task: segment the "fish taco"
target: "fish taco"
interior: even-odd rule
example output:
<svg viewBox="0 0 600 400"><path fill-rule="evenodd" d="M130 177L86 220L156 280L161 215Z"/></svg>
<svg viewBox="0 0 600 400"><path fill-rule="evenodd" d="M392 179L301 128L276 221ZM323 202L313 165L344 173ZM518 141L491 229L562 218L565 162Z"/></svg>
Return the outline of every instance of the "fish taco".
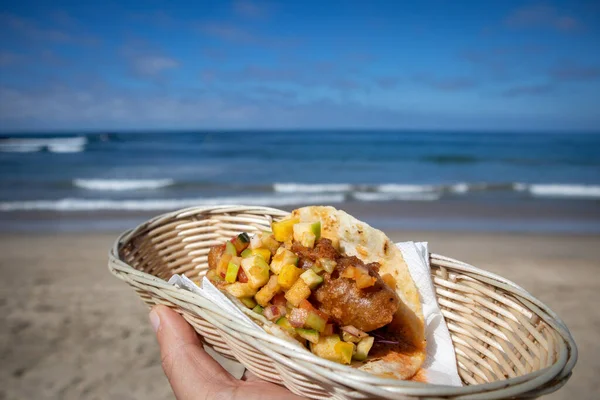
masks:
<svg viewBox="0 0 600 400"><path fill-rule="evenodd" d="M310 206L294 210L289 217L271 224L272 231L250 235L242 233L224 244L213 246L208 253L209 270L206 276L245 312L255 318L267 332L299 342L317 356L387 378L410 379L417 373L425 358L425 340L424 321L418 291L400 251L384 233L334 207Z"/></svg>

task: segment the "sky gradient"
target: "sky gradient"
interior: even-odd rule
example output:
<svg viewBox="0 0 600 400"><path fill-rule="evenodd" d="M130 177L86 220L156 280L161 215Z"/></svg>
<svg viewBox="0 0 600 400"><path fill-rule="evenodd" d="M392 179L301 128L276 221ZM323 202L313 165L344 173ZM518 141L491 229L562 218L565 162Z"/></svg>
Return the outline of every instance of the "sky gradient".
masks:
<svg viewBox="0 0 600 400"><path fill-rule="evenodd" d="M359 2L337 1L270 2L248 1L106 1L91 5L81 1L11 2L2 0L0 10L0 131L195 129L246 128L355 128L546 131L551 130L600 131L600 3L594 1L548 2L497 1L425 1L421 2L385 1Z"/></svg>

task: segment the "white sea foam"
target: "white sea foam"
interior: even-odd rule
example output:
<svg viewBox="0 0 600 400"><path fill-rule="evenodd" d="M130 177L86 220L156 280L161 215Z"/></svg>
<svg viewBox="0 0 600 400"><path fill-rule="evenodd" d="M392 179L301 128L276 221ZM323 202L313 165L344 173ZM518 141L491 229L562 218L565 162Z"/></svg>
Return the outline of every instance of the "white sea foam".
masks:
<svg viewBox="0 0 600 400"><path fill-rule="evenodd" d="M375 187L376 191L382 193L395 193L399 194L424 193L430 193L436 191L436 187L432 185L425 185L403 184L383 184Z"/></svg>
<svg viewBox="0 0 600 400"><path fill-rule="evenodd" d="M454 193L466 193L470 191L471 190L471 186L469 184L465 183L459 183L450 186L450 191Z"/></svg>
<svg viewBox="0 0 600 400"><path fill-rule="evenodd" d="M388 193L366 192L356 192L352 194L353 198L357 200L366 202L383 201L434 201L440 199L440 194L431 192L429 193Z"/></svg>
<svg viewBox="0 0 600 400"><path fill-rule="evenodd" d="M586 198L600 198L600 185L587 185L565 184L532 184L527 187L529 191L533 196L540 197L553 197Z"/></svg>
<svg viewBox="0 0 600 400"><path fill-rule="evenodd" d="M64 145L60 144L58 145L50 145L48 146L48 150L53 153L76 153L83 152L85 148L84 146L70 145Z"/></svg>
<svg viewBox="0 0 600 400"><path fill-rule="evenodd" d="M352 190L352 184L313 184L291 183L274 183L273 188L275 192L288 193L312 193L335 192L347 192Z"/></svg>
<svg viewBox="0 0 600 400"><path fill-rule="evenodd" d="M13 138L0 141L0 151L5 152L35 152L47 149L52 152L59 153L70 153L83 151L87 142L87 138L83 137L74 137L70 138Z"/></svg>
<svg viewBox="0 0 600 400"><path fill-rule="evenodd" d="M297 196L249 196L187 199L155 199L133 200L118 200L70 199L52 200L0 202L0 211L31 211L35 210L48 211L88 211L111 210L134 211L151 211L172 210L187 207L220 204L243 204L250 205L283 206L305 204L327 204L340 203L344 201L344 196L339 194L329 195Z"/></svg>
<svg viewBox="0 0 600 400"><path fill-rule="evenodd" d="M145 180L113 179L73 179L73 185L83 189L101 191L126 191L144 189L157 189L173 185L176 182L172 179L151 179Z"/></svg>

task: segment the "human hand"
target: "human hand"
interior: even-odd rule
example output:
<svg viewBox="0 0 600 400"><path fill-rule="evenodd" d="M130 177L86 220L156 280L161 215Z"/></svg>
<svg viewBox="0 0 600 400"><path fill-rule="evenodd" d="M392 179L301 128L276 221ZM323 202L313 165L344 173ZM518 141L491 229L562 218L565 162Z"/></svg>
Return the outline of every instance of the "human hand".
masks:
<svg viewBox="0 0 600 400"><path fill-rule="evenodd" d="M301 399L283 387L261 380L247 371L242 381L233 377L204 350L197 334L184 318L166 306L159 305L152 308L150 315L150 321L156 333L160 349L163 369L178 400L193 400L238 399L249 400L258 399L262 400L279 399Z"/></svg>

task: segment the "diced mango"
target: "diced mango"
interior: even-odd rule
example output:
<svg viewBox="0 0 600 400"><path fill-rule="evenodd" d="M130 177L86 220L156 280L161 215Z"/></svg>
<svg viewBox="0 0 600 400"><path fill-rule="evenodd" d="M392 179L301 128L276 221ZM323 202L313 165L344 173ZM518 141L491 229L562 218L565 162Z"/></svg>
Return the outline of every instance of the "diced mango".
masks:
<svg viewBox="0 0 600 400"><path fill-rule="evenodd" d="M271 257L271 251L266 248L257 248L259 249L254 249L250 252L254 255L257 255L262 257L267 263L270 261Z"/></svg>
<svg viewBox="0 0 600 400"><path fill-rule="evenodd" d="M271 225L273 233L275 239L280 242L284 242L288 240L293 234L293 226L298 223L299 223L299 219L287 219L277 222L273 222Z"/></svg>
<svg viewBox="0 0 600 400"><path fill-rule="evenodd" d="M261 306L266 307L269 302L281 289L281 287L278 282L278 277L275 275L271 275L266 285L261 288L258 292L255 297L256 300Z"/></svg>
<svg viewBox="0 0 600 400"><path fill-rule="evenodd" d="M313 353L318 356L325 359L336 362L339 362L339 357L335 349L335 345L341 341L338 335L335 334L330 336L320 336L318 343L311 343L310 348Z"/></svg>
<svg viewBox="0 0 600 400"><path fill-rule="evenodd" d="M310 288L306 284L302 279L297 279L290 289L286 292L285 297L289 302L293 305L297 307L302 300L306 299L310 296L311 292Z"/></svg>
<svg viewBox="0 0 600 400"><path fill-rule="evenodd" d="M279 274L284 266L289 264L293 265L297 265L298 259L295 253L288 250L283 247L279 247L276 252L271 263L270 268L275 274Z"/></svg>
<svg viewBox="0 0 600 400"><path fill-rule="evenodd" d="M334 350L336 354L339 358L338 362L345 364L350 364L354 350L354 344L352 343L340 341L334 345Z"/></svg>
<svg viewBox="0 0 600 400"><path fill-rule="evenodd" d="M245 273L248 279L248 283L252 288L257 289L261 287L267 283L269 279L269 266L263 258L259 256L252 256L241 260L241 266Z"/></svg>
<svg viewBox="0 0 600 400"><path fill-rule="evenodd" d="M257 291L255 288L251 287L249 283L233 282L235 283L230 284L225 287L225 290L235 297L240 298L247 297L251 297L255 295Z"/></svg>
<svg viewBox="0 0 600 400"><path fill-rule="evenodd" d="M262 257L267 262L269 262L271 257L271 253L268 249L264 248L249 249L249 248L244 250L241 254L242 259L243 258L247 258L253 255L257 255Z"/></svg>
<svg viewBox="0 0 600 400"><path fill-rule="evenodd" d="M281 270L278 276L278 282L283 289L290 289L294 283L298 280L303 271L295 266L291 264L286 264Z"/></svg>

